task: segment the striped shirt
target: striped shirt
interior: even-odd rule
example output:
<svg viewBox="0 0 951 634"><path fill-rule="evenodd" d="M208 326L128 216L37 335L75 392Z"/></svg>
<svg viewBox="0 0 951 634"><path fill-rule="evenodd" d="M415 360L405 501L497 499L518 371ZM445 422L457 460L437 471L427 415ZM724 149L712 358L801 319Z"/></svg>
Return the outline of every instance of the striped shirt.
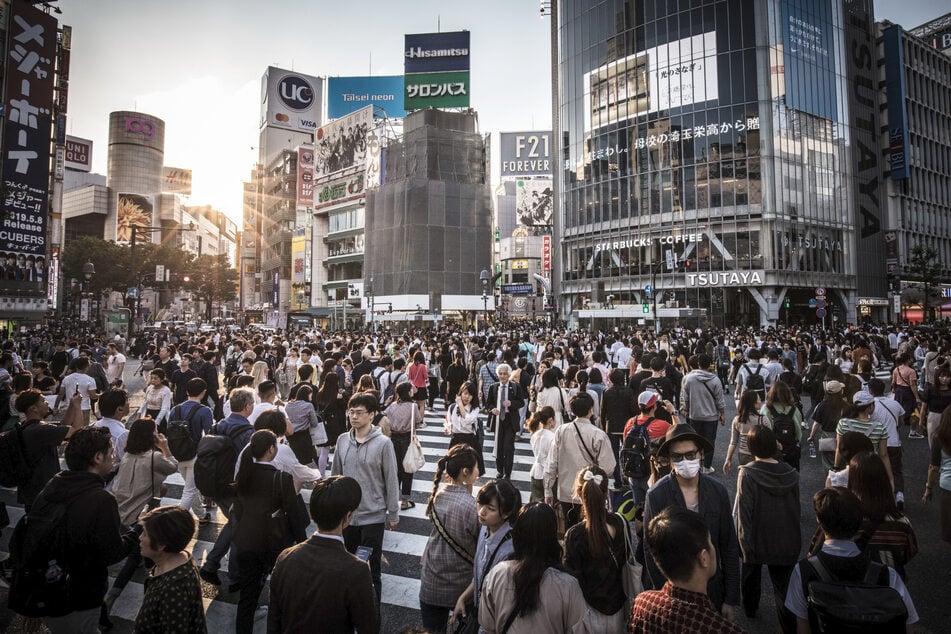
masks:
<svg viewBox="0 0 951 634"><path fill-rule="evenodd" d="M836 433L840 436L850 431L856 431L865 435L872 441L873 447L876 453L878 452L878 444L880 440L889 438L886 428L880 421L872 420L864 421L852 418L843 418L839 420L836 429Z"/></svg>

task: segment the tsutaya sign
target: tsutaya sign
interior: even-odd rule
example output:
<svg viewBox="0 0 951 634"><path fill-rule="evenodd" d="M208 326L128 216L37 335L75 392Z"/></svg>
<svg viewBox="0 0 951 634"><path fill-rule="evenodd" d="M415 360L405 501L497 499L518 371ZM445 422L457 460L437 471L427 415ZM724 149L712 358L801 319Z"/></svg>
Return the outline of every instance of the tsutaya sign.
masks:
<svg viewBox="0 0 951 634"><path fill-rule="evenodd" d="M756 271L732 271L697 273L686 273L687 287L730 287L756 285L762 285L764 278L764 271L758 270Z"/></svg>
<svg viewBox="0 0 951 634"><path fill-rule="evenodd" d="M656 243L662 245L674 245L695 243L702 242L705 235L702 231L697 233L640 237L631 237L619 240L602 242L595 245L595 253L602 251L610 251L623 249L649 247Z"/></svg>

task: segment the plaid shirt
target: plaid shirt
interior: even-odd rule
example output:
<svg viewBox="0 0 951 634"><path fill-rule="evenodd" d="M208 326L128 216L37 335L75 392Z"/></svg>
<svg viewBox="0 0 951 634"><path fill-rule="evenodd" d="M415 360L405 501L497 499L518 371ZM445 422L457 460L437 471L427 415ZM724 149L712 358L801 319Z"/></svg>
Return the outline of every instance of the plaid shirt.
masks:
<svg viewBox="0 0 951 634"><path fill-rule="evenodd" d="M466 562L433 527L422 557L419 599L427 604L451 608L459 596L473 580L472 565ZM463 486L452 484L442 484L437 492L434 504L435 511L449 535L471 555L475 555L479 529L476 502L470 492Z"/></svg>
<svg viewBox="0 0 951 634"><path fill-rule="evenodd" d="M742 634L743 630L717 612L707 595L675 587L668 581L660 591L645 591L638 595L633 604L629 630L635 634L673 634L677 633L706 634Z"/></svg>

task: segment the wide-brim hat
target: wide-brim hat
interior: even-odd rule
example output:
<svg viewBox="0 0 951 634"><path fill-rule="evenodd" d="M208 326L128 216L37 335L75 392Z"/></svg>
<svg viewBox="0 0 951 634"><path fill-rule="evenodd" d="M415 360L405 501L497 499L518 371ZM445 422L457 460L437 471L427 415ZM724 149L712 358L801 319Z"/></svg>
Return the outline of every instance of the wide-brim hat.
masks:
<svg viewBox="0 0 951 634"><path fill-rule="evenodd" d="M712 453L714 449L713 445L704 437L696 432L694 428L688 424L682 423L673 426L668 430L663 443L658 449L658 455L664 457L668 457L670 447L673 443L686 440L692 440L697 443L698 447L706 453Z"/></svg>

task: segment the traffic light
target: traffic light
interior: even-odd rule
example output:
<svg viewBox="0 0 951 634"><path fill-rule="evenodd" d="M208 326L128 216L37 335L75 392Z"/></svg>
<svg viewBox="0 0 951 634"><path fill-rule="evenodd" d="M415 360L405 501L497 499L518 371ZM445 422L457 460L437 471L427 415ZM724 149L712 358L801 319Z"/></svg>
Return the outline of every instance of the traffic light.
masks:
<svg viewBox="0 0 951 634"><path fill-rule="evenodd" d="M189 275L184 275L182 279L183 283L190 283L191 279Z"/></svg>
<svg viewBox="0 0 951 634"><path fill-rule="evenodd" d="M684 260L684 270L686 271L690 271L691 269L692 263L691 259L688 258Z"/></svg>
<svg viewBox="0 0 951 634"><path fill-rule="evenodd" d="M791 305L791 301L789 297L786 297L785 300L785 307L787 310L790 309Z"/></svg>
<svg viewBox="0 0 951 634"><path fill-rule="evenodd" d="M650 312L650 308L648 302L647 304L646 302L642 304L642 311L645 315L646 314Z"/></svg>
<svg viewBox="0 0 951 634"><path fill-rule="evenodd" d="M388 307L387 313L390 314L392 314L393 310L392 305L391 303Z"/></svg>

